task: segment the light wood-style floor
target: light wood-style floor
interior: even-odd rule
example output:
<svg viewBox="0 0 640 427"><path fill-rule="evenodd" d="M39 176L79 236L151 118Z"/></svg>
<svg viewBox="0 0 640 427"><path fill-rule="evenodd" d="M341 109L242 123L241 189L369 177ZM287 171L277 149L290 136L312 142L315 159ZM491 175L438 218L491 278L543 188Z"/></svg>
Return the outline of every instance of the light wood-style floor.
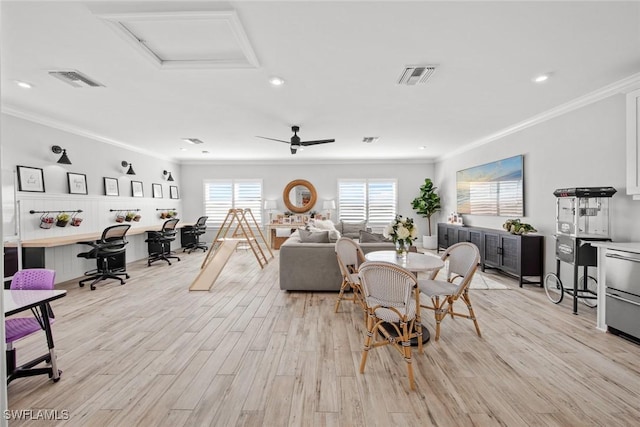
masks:
<svg viewBox="0 0 640 427"><path fill-rule="evenodd" d="M427 344L422 355L414 353L417 391L409 391L404 360L391 348L371 350L364 375L358 372L364 335L361 311L351 303L343 303L340 313L334 314L335 293L289 293L279 290L277 258L261 270L250 252L234 253L211 292L187 292L205 254L181 254L183 260L170 266L159 262L148 268L143 260L129 267L132 278L123 287L112 281L92 292L72 281L58 286L69 291L67 297L53 303L56 319L54 334L62 377L55 385L45 377L17 379L8 386L9 408L69 410L70 419L54 425L93 426L234 426L385 426L396 425L421 426L636 426L640 419L640 346L595 329L595 310L580 304L580 315L572 315L568 303L557 306L549 302L540 287L517 288L514 281L495 274L491 276L510 285L510 290L473 290L471 294L484 337L476 336L471 320L447 319L443 324L441 341ZM18 360L40 353L44 347L43 335L18 341ZM422 318L433 334L434 320L427 311ZM29 423L10 421L10 425L24 425ZM40 420L30 425L46 425Z"/></svg>

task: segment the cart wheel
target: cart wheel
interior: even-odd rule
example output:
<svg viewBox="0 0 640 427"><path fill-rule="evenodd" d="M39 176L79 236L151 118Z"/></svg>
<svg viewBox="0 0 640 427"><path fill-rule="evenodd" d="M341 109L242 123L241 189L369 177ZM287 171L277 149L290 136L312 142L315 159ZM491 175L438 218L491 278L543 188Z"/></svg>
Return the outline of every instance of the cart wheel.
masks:
<svg viewBox="0 0 640 427"><path fill-rule="evenodd" d="M564 289L561 281L555 273L546 273L544 280L544 286L545 292L550 301L556 304L560 303L562 301L564 294Z"/></svg>
<svg viewBox="0 0 640 427"><path fill-rule="evenodd" d="M586 288L584 285L584 281L585 277L583 275L579 280L579 289L588 289L592 292L594 297L597 296L597 280L591 276L587 276ZM579 298L580 301L587 306L593 308L597 307L597 299L585 298Z"/></svg>

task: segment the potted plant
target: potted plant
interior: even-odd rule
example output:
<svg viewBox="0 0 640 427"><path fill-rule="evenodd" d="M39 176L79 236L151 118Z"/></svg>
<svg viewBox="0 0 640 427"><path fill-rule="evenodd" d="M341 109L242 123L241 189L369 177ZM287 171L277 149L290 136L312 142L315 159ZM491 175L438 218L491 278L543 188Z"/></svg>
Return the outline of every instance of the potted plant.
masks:
<svg viewBox="0 0 640 427"><path fill-rule="evenodd" d="M426 178L424 183L420 188L420 195L412 201L412 207L418 214L427 219L428 225L427 235L423 235L423 247L426 249L436 249L437 245L437 236L432 235L431 228L431 216L441 209L441 201L439 195L434 191L437 189L430 178Z"/></svg>
<svg viewBox="0 0 640 427"><path fill-rule="evenodd" d="M57 215L56 220L56 225L59 227L66 227L70 219L70 215L66 213L62 212Z"/></svg>
<svg viewBox="0 0 640 427"><path fill-rule="evenodd" d="M134 218L137 215L133 212L127 212L125 219L127 222L131 222Z"/></svg>

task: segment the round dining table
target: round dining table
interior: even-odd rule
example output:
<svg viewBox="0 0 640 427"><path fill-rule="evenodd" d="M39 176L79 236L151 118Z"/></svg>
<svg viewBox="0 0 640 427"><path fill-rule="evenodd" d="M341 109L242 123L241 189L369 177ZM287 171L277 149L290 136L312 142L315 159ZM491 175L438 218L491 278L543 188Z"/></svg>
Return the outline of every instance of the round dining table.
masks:
<svg viewBox="0 0 640 427"><path fill-rule="evenodd" d="M366 261L381 261L393 263L417 275L418 272L429 272L434 270L438 270L444 267L444 263L440 258L426 254L414 252L408 252L406 258L397 256L396 251L375 251L365 254ZM430 334L427 328L422 325L422 340L424 344L430 340ZM412 339L411 343L413 347L418 344L416 339Z"/></svg>

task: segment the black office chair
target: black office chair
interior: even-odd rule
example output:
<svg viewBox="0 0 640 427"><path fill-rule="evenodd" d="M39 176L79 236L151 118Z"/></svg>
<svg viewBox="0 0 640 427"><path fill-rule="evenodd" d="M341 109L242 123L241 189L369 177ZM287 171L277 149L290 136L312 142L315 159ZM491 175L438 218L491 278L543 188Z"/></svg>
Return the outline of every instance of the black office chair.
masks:
<svg viewBox="0 0 640 427"><path fill-rule="evenodd" d="M147 231L148 238L144 241L148 243L149 256L148 259L148 267L154 262L160 260L165 260L170 266L171 264L170 259L176 259L180 262L180 258L172 254L171 249L171 242L176 239L176 226L180 219L168 219L163 225L161 231Z"/></svg>
<svg viewBox="0 0 640 427"><path fill-rule="evenodd" d="M189 236L192 240L184 247L183 252L188 251L186 252L190 253L198 249L202 249L205 253L208 249L208 247L204 242L200 242L200 238L206 231L207 227L206 222L208 218L207 216L203 216L199 218L194 226L188 226L184 227L183 232L185 236Z"/></svg>
<svg viewBox="0 0 640 427"><path fill-rule="evenodd" d="M91 281L90 289L95 291L95 284L100 281L108 279L115 279L120 280L121 284L125 283L123 276L128 279L130 277L126 271L126 251L125 247L128 243L125 237L130 227L128 224L109 226L103 231L101 239L96 241L77 242L80 244L86 244L94 248L87 252L80 253L76 256L88 259L96 259L97 269L85 272L85 276L89 276L79 282L80 288L84 286L85 282Z"/></svg>

